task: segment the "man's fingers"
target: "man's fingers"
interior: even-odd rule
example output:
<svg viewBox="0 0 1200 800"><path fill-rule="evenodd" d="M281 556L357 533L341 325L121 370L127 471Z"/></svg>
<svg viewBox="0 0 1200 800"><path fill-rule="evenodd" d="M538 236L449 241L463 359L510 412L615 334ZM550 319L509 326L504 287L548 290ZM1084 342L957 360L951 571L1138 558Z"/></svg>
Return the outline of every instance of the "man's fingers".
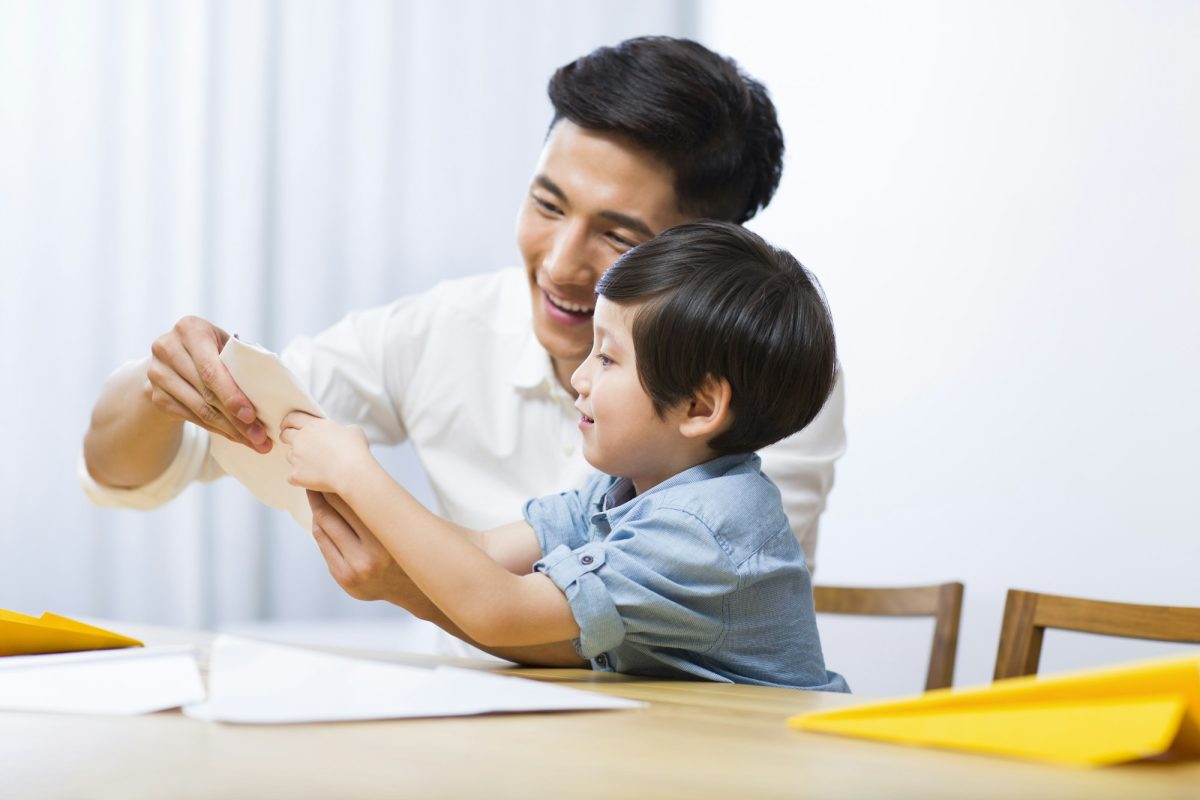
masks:
<svg viewBox="0 0 1200 800"><path fill-rule="evenodd" d="M331 574L340 585L346 570L345 558L330 538L319 525L314 524L312 531L313 537L328 567Z"/></svg>
<svg viewBox="0 0 1200 800"><path fill-rule="evenodd" d="M230 416L231 420L248 425L256 419L256 411L250 401L238 386L219 357L220 351L230 337L226 332L205 320L195 317L184 317L175 325L175 330L194 364L204 390L210 394L209 402L218 406Z"/></svg>
<svg viewBox="0 0 1200 800"><path fill-rule="evenodd" d="M325 495L328 502L332 507L353 531L362 544L375 547L382 550L382 546L374 535L365 525L357 515L339 495L330 493Z"/></svg>
<svg viewBox="0 0 1200 800"><path fill-rule="evenodd" d="M337 496L309 491L308 495L315 521L343 554L360 546L359 539L356 533L347 521L329 501Z"/></svg>
<svg viewBox="0 0 1200 800"><path fill-rule="evenodd" d="M181 340L188 357L180 362L180 372L193 385L209 407L217 411L257 449L264 451L269 448L269 439L261 423L256 421L256 412L249 400L237 385L219 356L219 341L211 331L219 330L209 326L210 330L201 331Z"/></svg>
<svg viewBox="0 0 1200 800"><path fill-rule="evenodd" d="M185 406L173 397L160 390L154 390L152 395L153 401L158 408L184 420L202 427L207 427L207 424L202 421ZM215 432L241 443L245 442L239 435L235 439L229 430L216 430Z"/></svg>
<svg viewBox="0 0 1200 800"><path fill-rule="evenodd" d="M238 442L250 444L248 440L223 416L203 401L192 385L170 368L155 359L149 365L147 376L151 402L162 411L179 417Z"/></svg>
<svg viewBox="0 0 1200 800"><path fill-rule="evenodd" d="M153 357L148 374L151 383L189 410L191 420L232 440L246 444L259 452L268 452L271 448L271 442L261 423L255 420L255 411L219 358L219 349L228 338L227 334L206 321L196 317L185 317L178 322L171 331L158 338L151 347Z"/></svg>

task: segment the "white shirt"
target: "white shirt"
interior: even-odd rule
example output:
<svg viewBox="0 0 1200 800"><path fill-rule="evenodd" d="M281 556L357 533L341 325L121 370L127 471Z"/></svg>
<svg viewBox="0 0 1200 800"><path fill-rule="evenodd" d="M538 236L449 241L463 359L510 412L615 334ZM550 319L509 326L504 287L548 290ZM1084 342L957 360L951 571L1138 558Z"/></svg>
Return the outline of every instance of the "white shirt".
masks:
<svg viewBox="0 0 1200 800"><path fill-rule="evenodd" d="M527 278L519 268L445 282L424 293L401 298L387 305L351 314L318 336L299 338L286 348L281 357L332 419L361 426L373 444L412 443L435 495L440 514L469 528L485 529L520 519L525 500L579 487L593 470L583 458L577 411L568 392L557 382L550 358L534 335ZM760 452L765 473L778 484L791 525L813 567L819 517L833 480L833 463L845 450L843 389L840 379L824 409L806 429ZM100 486L88 474L80 458L79 477L87 496L98 505L148 509L167 503L194 480L212 480L223 473L208 451L209 433L188 422L176 459L158 479L133 490Z"/></svg>

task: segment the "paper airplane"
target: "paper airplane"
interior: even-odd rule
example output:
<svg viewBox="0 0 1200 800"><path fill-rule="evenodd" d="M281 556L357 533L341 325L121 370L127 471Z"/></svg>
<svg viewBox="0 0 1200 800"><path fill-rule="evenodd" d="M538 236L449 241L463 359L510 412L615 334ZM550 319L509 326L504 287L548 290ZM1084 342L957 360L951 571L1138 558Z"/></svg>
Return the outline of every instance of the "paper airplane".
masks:
<svg viewBox="0 0 1200 800"><path fill-rule="evenodd" d="M252 403L265 430L274 445L268 453L261 454L245 445L233 442L220 435L212 435L210 447L212 456L224 470L245 485L257 499L270 507L287 511L308 532L312 526L312 517L305 490L287 483L292 469L286 458L286 448L278 443L281 420L291 411L300 410L321 417L325 416L318 405L277 355L264 348L230 337L219 355L235 381Z"/></svg>
<svg viewBox="0 0 1200 800"><path fill-rule="evenodd" d="M1200 757L1200 654L1044 677L1030 676L998 681L988 686L965 690L939 689L912 699L888 701L798 716L787 721L794 728L908 744L958 749L1079 766L1097 766L1162 756Z"/></svg>
<svg viewBox="0 0 1200 800"><path fill-rule="evenodd" d="M47 612L38 618L11 611L0 609L0 656L29 655L144 646L140 641Z"/></svg>

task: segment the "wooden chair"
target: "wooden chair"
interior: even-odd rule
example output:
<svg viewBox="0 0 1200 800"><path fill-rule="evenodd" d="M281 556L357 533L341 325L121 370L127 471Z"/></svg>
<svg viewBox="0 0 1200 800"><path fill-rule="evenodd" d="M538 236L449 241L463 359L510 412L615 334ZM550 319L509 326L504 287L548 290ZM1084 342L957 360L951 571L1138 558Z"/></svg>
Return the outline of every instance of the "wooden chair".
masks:
<svg viewBox="0 0 1200 800"><path fill-rule="evenodd" d="M947 688L952 684L957 648L957 642L964 587L962 583L954 582L927 586L876 588L856 587L814 586L814 605L817 613L869 616L886 616L909 617L930 616L936 619L925 689Z"/></svg>
<svg viewBox="0 0 1200 800"><path fill-rule="evenodd" d="M1049 628L1120 637L1200 644L1200 608L1158 606L1120 603L1044 594L1010 589L1007 596L994 675L995 680L1037 674L1044 632Z"/></svg>

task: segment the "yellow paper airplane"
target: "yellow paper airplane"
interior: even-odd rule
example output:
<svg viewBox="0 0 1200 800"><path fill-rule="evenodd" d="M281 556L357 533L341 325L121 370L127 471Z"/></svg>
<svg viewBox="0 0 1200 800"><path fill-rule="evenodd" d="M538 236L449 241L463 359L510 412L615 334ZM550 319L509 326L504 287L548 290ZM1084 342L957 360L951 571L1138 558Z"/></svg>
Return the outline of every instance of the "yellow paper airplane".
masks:
<svg viewBox="0 0 1200 800"><path fill-rule="evenodd" d="M959 749L1080 766L1099 766L1163 755L1200 756L1200 654L1044 677L1030 676L998 681L988 686L964 690L939 689L911 699L889 701L792 717L787 723L801 729L909 744Z"/></svg>
<svg viewBox="0 0 1200 800"><path fill-rule="evenodd" d="M47 612L38 618L0 609L0 656L56 653L144 646L140 641Z"/></svg>

